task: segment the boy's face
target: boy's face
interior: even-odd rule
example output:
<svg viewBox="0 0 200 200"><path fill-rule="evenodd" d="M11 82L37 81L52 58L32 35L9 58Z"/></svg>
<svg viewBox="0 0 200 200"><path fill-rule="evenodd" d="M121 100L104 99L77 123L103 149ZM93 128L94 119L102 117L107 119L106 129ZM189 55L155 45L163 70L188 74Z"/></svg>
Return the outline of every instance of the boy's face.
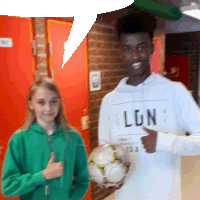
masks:
<svg viewBox="0 0 200 200"><path fill-rule="evenodd" d="M128 69L129 77L139 77L145 75L150 75L150 56L152 55L153 51L153 46L152 46L149 34L145 32L138 33L132 34L122 34L120 38L120 53L122 57L123 61L127 68Z"/></svg>

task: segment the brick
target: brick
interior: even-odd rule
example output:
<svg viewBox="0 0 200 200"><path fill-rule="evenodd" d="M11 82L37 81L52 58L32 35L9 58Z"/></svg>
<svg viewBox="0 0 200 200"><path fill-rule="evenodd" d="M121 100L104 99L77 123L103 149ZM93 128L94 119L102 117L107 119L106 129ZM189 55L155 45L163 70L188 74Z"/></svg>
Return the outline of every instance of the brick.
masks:
<svg viewBox="0 0 200 200"><path fill-rule="evenodd" d="M98 34L90 33L89 36L90 39L95 40L100 40L98 38Z"/></svg>
<svg viewBox="0 0 200 200"><path fill-rule="evenodd" d="M116 50L110 50L109 54L112 56L118 56L119 52Z"/></svg>
<svg viewBox="0 0 200 200"><path fill-rule="evenodd" d="M98 40L103 41L108 41L109 40L109 36L107 35L98 34L97 37Z"/></svg>
<svg viewBox="0 0 200 200"><path fill-rule="evenodd" d="M112 77L106 78L102 78L102 84L111 83L119 83L121 79L125 77L126 76L121 76L123 77Z"/></svg>
<svg viewBox="0 0 200 200"><path fill-rule="evenodd" d="M99 113L100 107L95 107L90 109L90 114L94 114Z"/></svg>
<svg viewBox="0 0 200 200"><path fill-rule="evenodd" d="M127 69L125 65L121 63L113 63L112 65L111 63L112 69L120 70L121 69L122 70L126 70Z"/></svg>
<svg viewBox="0 0 200 200"><path fill-rule="evenodd" d="M96 48L101 48L102 47L102 43L100 42L96 42L95 45Z"/></svg>
<svg viewBox="0 0 200 200"><path fill-rule="evenodd" d="M95 56L102 56L100 55L105 56L109 54L109 50L95 49L91 49L93 50L89 50L89 56L92 56L90 55Z"/></svg>
<svg viewBox="0 0 200 200"><path fill-rule="evenodd" d="M110 63L110 58L109 57L106 57L102 58L102 63Z"/></svg>
<svg viewBox="0 0 200 200"><path fill-rule="evenodd" d="M91 129L99 127L98 126L98 120L94 121L94 120L90 122L90 127Z"/></svg>
<svg viewBox="0 0 200 200"><path fill-rule="evenodd" d="M90 51L90 48L94 48L95 46L95 42L93 41L88 41L88 48Z"/></svg>
<svg viewBox="0 0 200 200"><path fill-rule="evenodd" d="M39 45L45 45L46 47L46 43L45 38L39 37L37 37L36 40L36 45L41 44ZM38 46L36 46L36 47L37 47Z"/></svg>
<svg viewBox="0 0 200 200"><path fill-rule="evenodd" d="M45 32L45 18L43 17L36 17L35 20L35 26L36 34L46 33Z"/></svg>
<svg viewBox="0 0 200 200"><path fill-rule="evenodd" d="M90 135L97 135L98 132L98 128L97 127L90 130Z"/></svg>
<svg viewBox="0 0 200 200"><path fill-rule="evenodd" d="M47 66L47 62L44 62L40 63L36 66L39 68L45 68L46 70Z"/></svg>
<svg viewBox="0 0 200 200"><path fill-rule="evenodd" d="M38 68L38 73L42 73L45 72L46 74L47 70L47 69L40 67L42 68Z"/></svg>
<svg viewBox="0 0 200 200"><path fill-rule="evenodd" d="M99 70L105 70L112 69L112 65L108 64L99 64L97 68Z"/></svg>
<svg viewBox="0 0 200 200"><path fill-rule="evenodd" d="M89 102L90 108L100 106L101 102L101 100L93 100Z"/></svg>
<svg viewBox="0 0 200 200"><path fill-rule="evenodd" d="M93 63L98 64L96 63L101 63L101 57L88 56L90 57L88 59L90 64Z"/></svg>
<svg viewBox="0 0 200 200"><path fill-rule="evenodd" d="M43 78L45 78L49 76L47 75L40 75L39 73L38 78L38 79Z"/></svg>
<svg viewBox="0 0 200 200"><path fill-rule="evenodd" d="M101 99L108 93L106 92L97 92L99 93L95 92L97 93L91 93L89 98L90 100ZM105 90L103 88L100 90Z"/></svg>
<svg viewBox="0 0 200 200"><path fill-rule="evenodd" d="M98 24L103 23L103 14L97 14L97 18L96 21Z"/></svg>
<svg viewBox="0 0 200 200"><path fill-rule="evenodd" d="M127 75L128 74L127 70L122 70L124 71L120 70L118 71L110 71L102 72L102 77L107 77L118 76Z"/></svg>
<svg viewBox="0 0 200 200"><path fill-rule="evenodd" d="M102 27L104 26L99 26L98 30L99 32L108 33L110 34L113 33L113 29L112 28Z"/></svg>
<svg viewBox="0 0 200 200"><path fill-rule="evenodd" d="M112 43L110 42L103 42L101 47L104 48L112 48Z"/></svg>
<svg viewBox="0 0 200 200"><path fill-rule="evenodd" d="M42 54L46 53L46 48L44 47L36 47L37 54Z"/></svg>
<svg viewBox="0 0 200 200"><path fill-rule="evenodd" d="M98 146L98 141L94 141L96 142L92 142L91 145L91 151Z"/></svg>
<svg viewBox="0 0 200 200"><path fill-rule="evenodd" d="M47 61L47 58L45 57L41 57L37 56L37 65L40 65L38 64L43 63Z"/></svg>
<svg viewBox="0 0 200 200"><path fill-rule="evenodd" d="M98 140L98 136L97 135L93 135L89 138L92 139L89 141L94 142Z"/></svg>
<svg viewBox="0 0 200 200"><path fill-rule="evenodd" d="M99 114L97 113L95 114L89 115L91 116L91 120L98 120L99 116Z"/></svg>
<svg viewBox="0 0 200 200"><path fill-rule="evenodd" d="M98 26L95 24L94 23L89 32L92 31L98 31Z"/></svg>
<svg viewBox="0 0 200 200"><path fill-rule="evenodd" d="M111 91L115 89L118 83L116 84L112 84L102 85L102 90L107 90Z"/></svg>
<svg viewBox="0 0 200 200"><path fill-rule="evenodd" d="M88 56L88 61L89 65L96 62L96 58L91 56Z"/></svg>
<svg viewBox="0 0 200 200"><path fill-rule="evenodd" d="M110 63L119 63L119 61L120 61L118 57L110 57Z"/></svg>
<svg viewBox="0 0 200 200"><path fill-rule="evenodd" d="M97 65L89 64L89 70L97 70L98 66Z"/></svg>
<svg viewBox="0 0 200 200"><path fill-rule="evenodd" d="M97 191L95 191L92 195L92 199L95 200L101 195L101 191L99 190Z"/></svg>
<svg viewBox="0 0 200 200"><path fill-rule="evenodd" d="M90 48L101 48L102 44L102 42L94 40L90 40L89 42L88 40L88 48L90 51Z"/></svg>

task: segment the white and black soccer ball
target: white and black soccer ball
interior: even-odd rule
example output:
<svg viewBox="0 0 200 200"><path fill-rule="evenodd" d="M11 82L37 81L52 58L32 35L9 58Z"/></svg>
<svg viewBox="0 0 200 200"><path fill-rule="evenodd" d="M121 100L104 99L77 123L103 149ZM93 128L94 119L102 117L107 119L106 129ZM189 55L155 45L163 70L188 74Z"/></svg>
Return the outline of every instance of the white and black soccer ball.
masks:
<svg viewBox="0 0 200 200"><path fill-rule="evenodd" d="M88 162L88 166L90 178L93 182L94 181L100 185L113 186L120 183L125 179L130 167L130 160L127 156L126 152L120 145L112 144L105 144L99 146L93 150L89 157Z"/></svg>

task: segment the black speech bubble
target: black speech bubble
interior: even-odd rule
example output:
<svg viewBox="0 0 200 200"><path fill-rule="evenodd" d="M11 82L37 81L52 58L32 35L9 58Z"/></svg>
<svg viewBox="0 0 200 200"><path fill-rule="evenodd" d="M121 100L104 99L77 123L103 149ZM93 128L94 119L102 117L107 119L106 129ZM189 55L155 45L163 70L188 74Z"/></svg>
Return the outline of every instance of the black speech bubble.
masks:
<svg viewBox="0 0 200 200"><path fill-rule="evenodd" d="M65 51L63 56L63 60L62 69L64 65L69 59L80 44L83 40L89 31L96 20L98 14L115 11L125 8L129 6L133 3L134 3L134 0L129 0L131 1L112 1L114 2L106 1L89 1L87 2L83 1L82 4L78 3L78 7L77 10L74 15L74 20L70 34L67 41L67 45L65 47Z"/></svg>

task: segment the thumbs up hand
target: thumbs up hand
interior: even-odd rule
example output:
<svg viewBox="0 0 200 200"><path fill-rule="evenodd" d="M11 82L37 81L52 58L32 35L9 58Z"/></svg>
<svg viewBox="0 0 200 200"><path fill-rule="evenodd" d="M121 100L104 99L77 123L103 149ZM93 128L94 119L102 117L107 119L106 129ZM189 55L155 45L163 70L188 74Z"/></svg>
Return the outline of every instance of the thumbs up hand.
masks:
<svg viewBox="0 0 200 200"><path fill-rule="evenodd" d="M145 136L141 138L143 145L146 150L147 153L154 153L156 148L157 136L157 132L153 130L148 129L143 126L142 125L143 130L147 132L150 135L146 136Z"/></svg>
<svg viewBox="0 0 200 200"><path fill-rule="evenodd" d="M47 165L46 169L42 171L42 173L45 179L47 180L59 177L63 175L63 163L62 161L58 162L54 162L55 160L55 154L53 153L51 153L50 158Z"/></svg>

